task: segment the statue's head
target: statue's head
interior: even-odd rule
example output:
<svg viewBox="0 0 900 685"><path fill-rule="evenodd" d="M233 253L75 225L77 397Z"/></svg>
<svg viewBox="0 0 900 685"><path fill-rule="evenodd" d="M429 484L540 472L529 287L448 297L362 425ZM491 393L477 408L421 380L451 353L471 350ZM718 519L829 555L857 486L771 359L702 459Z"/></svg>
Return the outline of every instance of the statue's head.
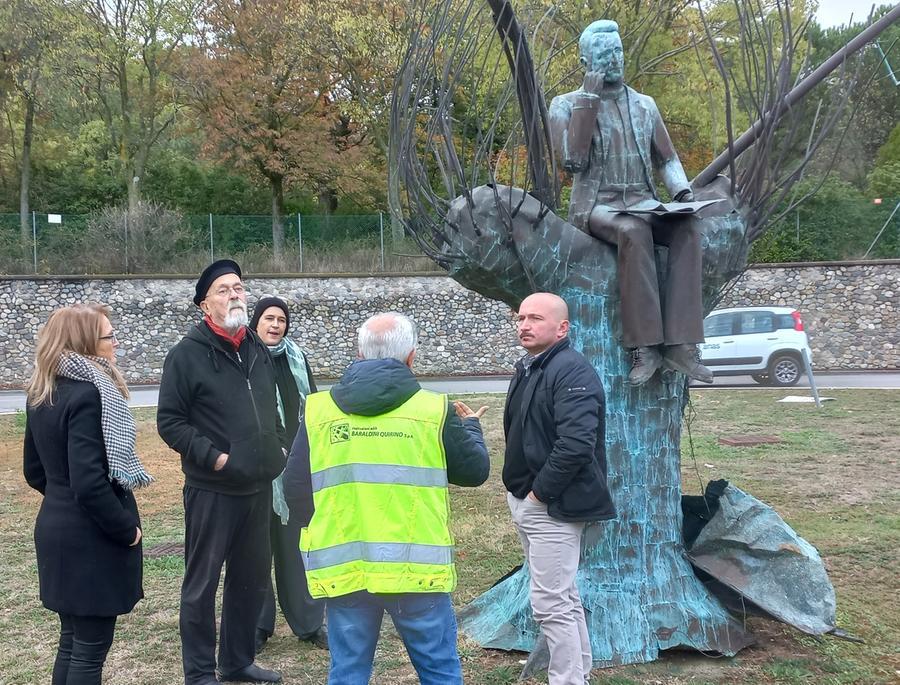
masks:
<svg viewBox="0 0 900 685"><path fill-rule="evenodd" d="M597 20L587 26L580 36L579 43L580 60L586 71L601 72L605 74L604 81L609 84L621 83L624 76L624 57L622 43L617 22L610 20Z"/></svg>

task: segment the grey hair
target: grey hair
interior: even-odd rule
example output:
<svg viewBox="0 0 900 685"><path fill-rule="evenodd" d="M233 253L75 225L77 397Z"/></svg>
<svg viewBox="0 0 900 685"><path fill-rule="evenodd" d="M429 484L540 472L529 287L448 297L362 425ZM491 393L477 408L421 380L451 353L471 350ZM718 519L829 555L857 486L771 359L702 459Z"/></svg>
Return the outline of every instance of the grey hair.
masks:
<svg viewBox="0 0 900 685"><path fill-rule="evenodd" d="M365 359L395 359L401 362L405 363L410 353L417 347L418 335L416 324L408 316L395 312L385 312L373 316L366 320L358 330L358 343L360 358Z"/></svg>

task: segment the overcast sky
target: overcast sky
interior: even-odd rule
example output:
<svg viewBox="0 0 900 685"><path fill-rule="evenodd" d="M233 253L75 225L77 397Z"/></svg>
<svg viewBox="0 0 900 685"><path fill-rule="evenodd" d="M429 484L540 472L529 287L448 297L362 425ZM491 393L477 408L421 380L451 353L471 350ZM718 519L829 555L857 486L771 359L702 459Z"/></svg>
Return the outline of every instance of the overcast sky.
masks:
<svg viewBox="0 0 900 685"><path fill-rule="evenodd" d="M873 5L872 0L819 0L819 8L815 15L821 27L830 27L848 23L852 14L854 22L862 22L866 20ZM891 4L889 0L882 0L875 5Z"/></svg>

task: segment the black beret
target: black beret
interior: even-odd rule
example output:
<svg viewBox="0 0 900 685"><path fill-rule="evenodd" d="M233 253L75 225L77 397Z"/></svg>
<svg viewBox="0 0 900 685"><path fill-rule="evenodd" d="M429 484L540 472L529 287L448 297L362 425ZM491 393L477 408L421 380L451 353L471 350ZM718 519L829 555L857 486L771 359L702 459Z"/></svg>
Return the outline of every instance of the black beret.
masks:
<svg viewBox="0 0 900 685"><path fill-rule="evenodd" d="M274 296L266 296L259 299L255 306L249 326L256 333L258 321L265 311L269 308L274 306L279 308L285 313L286 321L285 336L290 328L290 315L287 303L283 300Z"/></svg>
<svg viewBox="0 0 900 685"><path fill-rule="evenodd" d="M209 289L214 281L223 275L234 273L240 278L242 277L240 266L235 261L228 259L222 259L214 262L205 268L197 281L194 299L194 304L198 306L204 300Z"/></svg>

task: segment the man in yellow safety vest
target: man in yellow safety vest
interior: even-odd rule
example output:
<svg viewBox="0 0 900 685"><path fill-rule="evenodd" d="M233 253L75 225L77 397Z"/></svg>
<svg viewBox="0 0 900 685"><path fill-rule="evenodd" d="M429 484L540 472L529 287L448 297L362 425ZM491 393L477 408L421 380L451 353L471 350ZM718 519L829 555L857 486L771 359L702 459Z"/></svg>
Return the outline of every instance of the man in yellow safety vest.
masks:
<svg viewBox="0 0 900 685"><path fill-rule="evenodd" d="M311 595L326 599L329 647L332 654L329 685L365 685L369 680L384 611L390 614L423 685L454 685L462 683L455 617L449 596L456 584L450 517L448 483L474 488L489 477L489 461L479 421L487 407L473 411L462 402L449 403L446 396L421 389L411 370L416 351L417 331L412 319L391 311L371 317L359 328L359 357L330 391L310 394L284 475L285 495L291 511L305 525L299 539Z"/></svg>

